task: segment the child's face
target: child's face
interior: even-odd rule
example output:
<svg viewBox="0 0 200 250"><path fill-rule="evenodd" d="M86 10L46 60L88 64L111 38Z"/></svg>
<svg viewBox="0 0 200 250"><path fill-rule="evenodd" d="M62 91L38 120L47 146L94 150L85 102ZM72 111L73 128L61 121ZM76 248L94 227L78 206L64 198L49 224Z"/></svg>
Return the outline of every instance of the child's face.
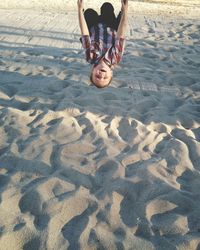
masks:
<svg viewBox="0 0 200 250"><path fill-rule="evenodd" d="M100 88L106 87L110 82L112 78L113 72L112 74L112 70L102 59L94 68L93 66L92 73L92 81L94 84L96 86Z"/></svg>

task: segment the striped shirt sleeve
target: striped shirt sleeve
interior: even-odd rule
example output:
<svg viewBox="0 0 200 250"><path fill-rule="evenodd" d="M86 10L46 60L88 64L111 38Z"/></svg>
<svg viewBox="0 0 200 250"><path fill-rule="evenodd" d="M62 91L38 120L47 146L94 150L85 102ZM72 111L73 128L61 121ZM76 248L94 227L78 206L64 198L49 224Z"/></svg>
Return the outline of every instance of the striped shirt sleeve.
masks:
<svg viewBox="0 0 200 250"><path fill-rule="evenodd" d="M123 38L119 38L115 40L115 45L112 50L112 57L115 58L115 63L117 64L121 61L124 51L125 43L125 39Z"/></svg>

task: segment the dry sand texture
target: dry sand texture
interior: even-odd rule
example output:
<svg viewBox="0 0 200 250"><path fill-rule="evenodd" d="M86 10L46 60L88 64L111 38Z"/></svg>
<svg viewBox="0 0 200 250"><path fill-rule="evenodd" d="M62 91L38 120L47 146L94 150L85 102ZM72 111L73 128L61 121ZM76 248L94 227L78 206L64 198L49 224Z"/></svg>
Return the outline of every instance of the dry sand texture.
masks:
<svg viewBox="0 0 200 250"><path fill-rule="evenodd" d="M195 17L199 12L199 8L196 4L193 13L189 7L184 7L184 13L180 13L181 6L164 5L156 15L152 15L153 7L148 9L144 3L137 2L134 9L129 15L126 50L122 63L118 66L112 86L102 90L89 85L89 67L85 61L79 41L79 31L76 12L65 13L24 10L0 10L0 250L23 250L47 249L51 250L104 249L146 249L167 250L200 249L200 75L200 19ZM153 6L159 10L160 4Z"/></svg>

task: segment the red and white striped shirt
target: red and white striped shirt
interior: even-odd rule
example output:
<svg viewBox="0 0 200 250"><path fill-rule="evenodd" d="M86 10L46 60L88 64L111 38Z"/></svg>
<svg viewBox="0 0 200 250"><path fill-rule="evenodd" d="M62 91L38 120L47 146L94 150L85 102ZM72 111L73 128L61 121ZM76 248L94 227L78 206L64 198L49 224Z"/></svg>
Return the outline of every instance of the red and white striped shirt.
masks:
<svg viewBox="0 0 200 250"><path fill-rule="evenodd" d="M92 64L96 64L103 58L104 60L110 67L117 64L121 61L124 50L125 39L123 38L117 38L117 32L113 29L109 27L108 28L105 24L99 23L98 26L93 26L90 31L91 35L92 36L82 36L81 40L83 48L84 48L87 62L91 63Z"/></svg>

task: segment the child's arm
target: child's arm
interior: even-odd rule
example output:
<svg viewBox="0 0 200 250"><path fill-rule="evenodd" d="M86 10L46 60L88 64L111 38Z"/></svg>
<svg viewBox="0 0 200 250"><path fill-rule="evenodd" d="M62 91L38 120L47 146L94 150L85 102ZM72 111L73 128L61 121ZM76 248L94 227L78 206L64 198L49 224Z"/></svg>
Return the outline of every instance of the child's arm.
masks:
<svg viewBox="0 0 200 250"><path fill-rule="evenodd" d="M77 2L78 8L78 12L79 24L81 31L82 36L86 36L88 35L89 37L89 32L86 21L84 16L83 9L83 0L78 0Z"/></svg>
<svg viewBox="0 0 200 250"><path fill-rule="evenodd" d="M128 22L128 0L121 0L122 4L122 13L121 18L117 32L117 37L120 38L125 38L126 29Z"/></svg>

